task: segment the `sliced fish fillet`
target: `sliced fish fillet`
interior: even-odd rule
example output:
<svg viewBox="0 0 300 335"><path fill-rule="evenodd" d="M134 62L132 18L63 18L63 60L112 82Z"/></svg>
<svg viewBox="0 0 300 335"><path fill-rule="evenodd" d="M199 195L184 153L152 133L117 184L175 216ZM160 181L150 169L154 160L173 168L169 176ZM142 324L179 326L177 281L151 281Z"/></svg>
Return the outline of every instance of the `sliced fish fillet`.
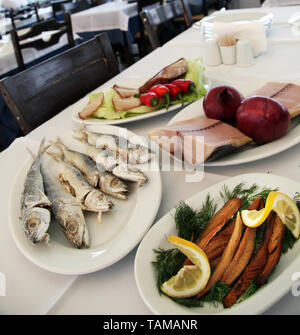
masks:
<svg viewBox="0 0 300 335"><path fill-rule="evenodd" d="M203 116L200 116L195 118L172 124L164 128L157 129L150 133L149 132L149 137L166 151L178 158L183 160L187 163L194 165L201 164L206 161L215 159L225 155L252 141L249 137L245 135L235 128L230 125L218 120L208 118Z"/></svg>

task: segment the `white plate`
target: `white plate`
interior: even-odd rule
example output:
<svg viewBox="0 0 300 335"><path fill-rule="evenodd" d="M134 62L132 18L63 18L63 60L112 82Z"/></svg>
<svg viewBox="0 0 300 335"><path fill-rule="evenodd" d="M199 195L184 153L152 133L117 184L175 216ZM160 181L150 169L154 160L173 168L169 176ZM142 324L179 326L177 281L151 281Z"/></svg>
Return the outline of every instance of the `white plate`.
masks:
<svg viewBox="0 0 300 335"><path fill-rule="evenodd" d="M220 158L215 161L205 163L205 166L224 166L241 164L254 161L268 157L286 150L300 143L300 124L288 132L282 137L274 141L239 152L232 153ZM169 125L173 123L193 118L201 115L205 115L203 109L203 99L201 99L191 104L179 112L170 120ZM258 88L264 85L266 82L257 82L253 81L248 83L228 84L237 88L245 97L250 95Z"/></svg>
<svg viewBox="0 0 300 335"><path fill-rule="evenodd" d="M300 244L298 241L286 254L282 255L278 264L270 277L269 282L258 290L255 294L244 301L234 305L228 309L224 309L220 303L218 307L206 303L202 308L189 308L176 303L164 295L159 295L156 285L156 277L154 268L151 262L155 261L155 255L152 249L170 249L174 247L167 241L167 237L171 235L177 235L174 220L174 209L157 222L148 232L140 244L135 259L135 276L138 289L141 296L148 307L154 314L257 314L261 313L270 307L284 295L290 288L292 283L291 276L293 273L299 271L300 253ZM267 187L274 188L279 187L280 191L284 192L291 196L300 190L300 184L290 179L279 176L268 174L245 174L228 179L206 189L186 200L186 203L195 209L199 209L200 205L209 193L220 208L224 204L219 194L219 192L224 184L231 189L241 182L245 182L247 187L255 183L261 187Z"/></svg>
<svg viewBox="0 0 300 335"><path fill-rule="evenodd" d="M263 22L266 31L271 27L273 20L273 14L271 13L261 11L249 10L251 11L240 10L242 11L237 10L233 11L225 11L217 12L198 21L193 24L193 28L198 30L202 30L205 37L207 38L211 37L211 29L214 22L229 23L240 24L250 22Z"/></svg>
<svg viewBox="0 0 300 335"><path fill-rule="evenodd" d="M9 216L11 233L18 248L32 263L46 270L62 274L83 274L93 272L108 267L125 256L138 244L152 224L160 204L161 196L161 180L158 163L154 157L152 163L155 169L151 171L144 171L149 178L149 182L142 187L132 183L128 183L130 192L127 201L112 198L115 206L109 213L103 213L103 222L100 226L96 220L96 213L85 213L86 222L88 226L90 238L90 249L76 249L68 242L58 225L53 218L49 229L50 239L50 245L41 244L33 246L27 239L20 221L20 202L24 181L31 162L29 155L16 178L10 194ZM72 138L72 132L68 132L60 138L74 150L84 151L82 144ZM92 130L107 133L118 129L117 127L98 126ZM142 169L146 169L146 164L138 166ZM134 133L128 132L128 138L132 137ZM54 140L57 134L53 134Z"/></svg>
<svg viewBox="0 0 300 335"><path fill-rule="evenodd" d="M147 113L135 116L122 119L112 120L101 119L95 118L90 118L86 120L83 120L79 118L78 114L87 104L89 100L88 95L87 95L72 106L73 107L72 116L73 121L81 124L92 125L103 125L108 124L115 125L147 119L153 117L167 113L176 110L181 110L182 108L181 104L173 105L166 109L162 109ZM133 78L117 84L125 87L133 87L131 88L139 87L148 80L144 78ZM205 86L207 90L211 84L209 79L206 79ZM104 85L101 89L97 89L96 92L98 92L105 87Z"/></svg>

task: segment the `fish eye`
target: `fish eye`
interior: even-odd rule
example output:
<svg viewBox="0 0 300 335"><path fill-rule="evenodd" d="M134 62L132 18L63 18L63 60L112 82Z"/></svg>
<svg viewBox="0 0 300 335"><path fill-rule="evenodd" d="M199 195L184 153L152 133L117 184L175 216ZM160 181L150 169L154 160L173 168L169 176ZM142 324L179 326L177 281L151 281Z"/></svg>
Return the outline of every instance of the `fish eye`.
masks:
<svg viewBox="0 0 300 335"><path fill-rule="evenodd" d="M36 218L32 218L28 220L27 225L28 229L31 231L36 229L40 224L40 219Z"/></svg>
<svg viewBox="0 0 300 335"><path fill-rule="evenodd" d="M68 231L72 234L75 234L78 230L78 224L75 222L71 221L67 223L66 227Z"/></svg>

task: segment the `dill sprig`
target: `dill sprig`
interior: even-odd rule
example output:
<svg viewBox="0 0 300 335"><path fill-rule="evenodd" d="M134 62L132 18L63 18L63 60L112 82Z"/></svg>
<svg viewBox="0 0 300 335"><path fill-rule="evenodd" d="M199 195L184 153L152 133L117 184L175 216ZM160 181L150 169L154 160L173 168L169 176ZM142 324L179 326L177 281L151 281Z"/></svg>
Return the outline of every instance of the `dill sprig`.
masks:
<svg viewBox="0 0 300 335"><path fill-rule="evenodd" d="M243 293L238 300L238 304L239 303L245 300L255 293L259 288L259 286L256 280L255 278L254 281L253 279L247 289Z"/></svg>
<svg viewBox="0 0 300 335"><path fill-rule="evenodd" d="M154 253L156 254L156 261L152 262L155 268L157 276L157 280L156 284L159 291L161 294L161 290L160 288L163 283L168 280L178 272L182 265L186 257L185 255L181 253L178 249L170 249L166 250L160 249L154 249Z"/></svg>
<svg viewBox="0 0 300 335"><path fill-rule="evenodd" d="M236 197L240 198L243 203L247 201L248 202L251 195L252 195L257 191L258 187L256 184L254 184L248 188L245 188L245 183L240 183L232 190L231 191L227 185L223 185L223 186L220 192L220 195L224 202L225 203L231 199Z"/></svg>
<svg viewBox="0 0 300 335"><path fill-rule="evenodd" d="M208 194L205 199L200 210L201 211L195 211L188 205L185 202L181 201L177 207L175 211L174 217L176 228L178 232L178 236L185 239L191 240L192 236L195 241L199 236L201 232L208 222L216 212L216 204L214 204L209 194Z"/></svg>
<svg viewBox="0 0 300 335"><path fill-rule="evenodd" d="M290 248L291 250L297 240L290 231L289 229L285 229L285 233L282 242L282 254L285 254Z"/></svg>
<svg viewBox="0 0 300 335"><path fill-rule="evenodd" d="M216 306L223 301L224 298L230 290L232 288L226 284L222 282L217 282L211 289L207 294L200 299L203 302L205 302L213 304L215 306Z"/></svg>

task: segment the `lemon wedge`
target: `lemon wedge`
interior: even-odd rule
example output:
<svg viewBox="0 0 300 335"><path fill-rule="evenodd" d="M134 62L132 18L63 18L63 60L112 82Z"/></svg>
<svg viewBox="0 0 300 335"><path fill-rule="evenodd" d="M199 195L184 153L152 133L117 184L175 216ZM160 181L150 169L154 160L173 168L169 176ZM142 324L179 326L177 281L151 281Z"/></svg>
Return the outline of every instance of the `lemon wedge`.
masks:
<svg viewBox="0 0 300 335"><path fill-rule="evenodd" d="M167 281L162 284L161 289L164 293L171 297L180 298L186 298L191 297L199 293L206 285L209 279L211 272L209 261L204 251L195 244L191 242L176 236L171 235L167 240L180 250L183 254L189 258L193 265L187 265L182 267L175 276L172 277Z"/></svg>
<svg viewBox="0 0 300 335"><path fill-rule="evenodd" d="M300 213L298 208L294 200L284 193L280 192L273 191L269 193L267 198L265 208L258 211L254 210L242 210L241 215L243 221L246 226L255 228L261 225L267 218L271 211L271 210L275 211L282 221L292 233L295 238L298 238L300 234Z"/></svg>

